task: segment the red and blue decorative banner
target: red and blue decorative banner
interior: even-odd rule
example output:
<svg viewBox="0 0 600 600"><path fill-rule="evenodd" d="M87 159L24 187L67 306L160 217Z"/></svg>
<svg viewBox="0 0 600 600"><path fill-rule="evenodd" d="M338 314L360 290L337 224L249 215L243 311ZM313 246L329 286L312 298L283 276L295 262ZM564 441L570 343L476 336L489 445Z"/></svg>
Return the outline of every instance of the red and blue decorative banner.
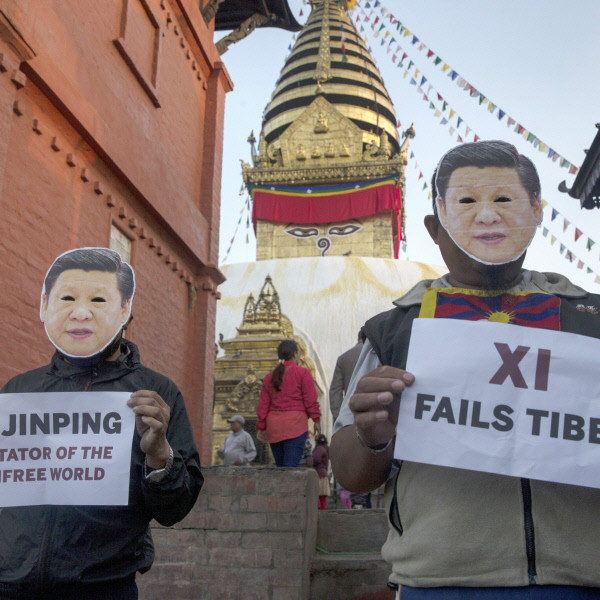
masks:
<svg viewBox="0 0 600 600"><path fill-rule="evenodd" d="M329 223L367 217L386 212L391 213L394 237L394 252L397 259L401 238L401 195L397 177L388 177L374 180L325 186L291 186L255 185L250 188L253 200L253 211L252 218L255 229L258 220L286 223L308 224L313 223Z"/></svg>

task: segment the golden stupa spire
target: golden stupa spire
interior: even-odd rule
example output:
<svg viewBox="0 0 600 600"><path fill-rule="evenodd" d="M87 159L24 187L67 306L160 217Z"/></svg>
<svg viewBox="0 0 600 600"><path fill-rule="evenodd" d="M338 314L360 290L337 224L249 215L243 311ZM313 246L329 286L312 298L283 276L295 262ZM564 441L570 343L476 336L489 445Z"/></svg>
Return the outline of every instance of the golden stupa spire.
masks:
<svg viewBox="0 0 600 600"><path fill-rule="evenodd" d="M344 115L360 127L365 132L365 140L377 144L382 130L386 133L394 150L399 151L399 139L394 108L378 69L364 42L347 13L336 0L313 0L311 13L303 29L297 37L291 52L287 58L269 104L265 110L262 129L267 143L271 144L296 120L299 115L318 95L322 95Z"/></svg>
<svg viewBox="0 0 600 600"><path fill-rule="evenodd" d="M253 153L253 165L243 163L243 177L253 196L258 259L319 255L396 256L401 236L403 214L399 198L403 196L404 174L408 142L400 143L395 111L377 66L349 16L343 2L336 0L311 0L311 13L288 56L264 113L257 154ZM340 205L339 197L323 193L319 186L337 186L352 184L347 193L361 194L361 202L346 200L347 210ZM384 179L395 187L395 192L388 190L385 202L375 201L363 190ZM278 192L277 186L305 186L304 190ZM269 190L257 190L261 186L269 185ZM320 210L326 204L331 210Z"/></svg>

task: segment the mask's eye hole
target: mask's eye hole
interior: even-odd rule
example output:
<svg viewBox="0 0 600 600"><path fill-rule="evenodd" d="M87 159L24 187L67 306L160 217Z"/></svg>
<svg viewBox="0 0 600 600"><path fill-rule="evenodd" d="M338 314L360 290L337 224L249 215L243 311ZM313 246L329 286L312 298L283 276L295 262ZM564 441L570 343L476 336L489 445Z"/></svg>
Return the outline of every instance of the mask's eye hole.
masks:
<svg viewBox="0 0 600 600"><path fill-rule="evenodd" d="M460 204L469 204L477 202L474 199L470 197L463 197L465 198L461 198L459 201Z"/></svg>
<svg viewBox="0 0 600 600"><path fill-rule="evenodd" d="M311 227L306 228L300 227L294 227L294 228L286 230L286 233L295 237L302 238L306 238L316 236L320 234L317 228Z"/></svg>
<svg viewBox="0 0 600 600"><path fill-rule="evenodd" d="M351 224L345 224L347 225L334 226L329 229L328 233L332 235L343 236L352 234L361 229L361 227L357 225Z"/></svg>
<svg viewBox="0 0 600 600"><path fill-rule="evenodd" d="M75 300L73 296L67 295L63 296L61 298L62 301L73 301Z"/></svg>
<svg viewBox="0 0 600 600"><path fill-rule="evenodd" d="M504 196L502 196L495 199L495 202L511 202L512 200L511 198Z"/></svg>
<svg viewBox="0 0 600 600"><path fill-rule="evenodd" d="M103 303L101 302L106 302L106 299L102 297L94 297L93 299L92 297L92 302Z"/></svg>

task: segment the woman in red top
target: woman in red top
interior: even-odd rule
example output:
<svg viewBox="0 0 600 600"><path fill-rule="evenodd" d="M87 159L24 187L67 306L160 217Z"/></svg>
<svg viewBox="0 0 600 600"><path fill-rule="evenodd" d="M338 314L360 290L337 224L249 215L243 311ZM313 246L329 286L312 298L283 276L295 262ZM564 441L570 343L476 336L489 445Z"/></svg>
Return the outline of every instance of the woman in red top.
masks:
<svg viewBox="0 0 600 600"><path fill-rule="evenodd" d="M292 340L283 340L278 347L279 365L264 378L257 410L257 437L262 442L269 441L277 467L298 467L308 433L308 416L313 420L315 436L320 433L319 421L321 416L314 382L309 370L299 365L298 345Z"/></svg>

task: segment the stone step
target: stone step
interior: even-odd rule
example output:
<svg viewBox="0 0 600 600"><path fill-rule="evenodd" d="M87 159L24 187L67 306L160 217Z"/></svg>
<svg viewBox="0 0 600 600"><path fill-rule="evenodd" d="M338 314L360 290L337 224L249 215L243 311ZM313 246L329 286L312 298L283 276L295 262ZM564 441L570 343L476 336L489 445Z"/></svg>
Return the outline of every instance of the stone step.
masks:
<svg viewBox="0 0 600 600"><path fill-rule="evenodd" d="M387 536L388 527L385 509L344 509L319 511L318 516L316 551L311 561L311 600L393 600L395 594L388 589L387 585L390 569L381 557L380 550Z"/></svg>
<svg viewBox="0 0 600 600"><path fill-rule="evenodd" d="M316 553L313 557L311 569L310 600L393 600L395 594L387 588L387 584L389 573L389 567L383 560L379 552L374 552L363 554L330 554Z"/></svg>
<svg viewBox="0 0 600 600"><path fill-rule="evenodd" d="M316 548L329 552L368 552L379 553L382 546L386 539L388 530L387 518L384 509L345 509L343 510L326 510L318 512L317 542Z"/></svg>

